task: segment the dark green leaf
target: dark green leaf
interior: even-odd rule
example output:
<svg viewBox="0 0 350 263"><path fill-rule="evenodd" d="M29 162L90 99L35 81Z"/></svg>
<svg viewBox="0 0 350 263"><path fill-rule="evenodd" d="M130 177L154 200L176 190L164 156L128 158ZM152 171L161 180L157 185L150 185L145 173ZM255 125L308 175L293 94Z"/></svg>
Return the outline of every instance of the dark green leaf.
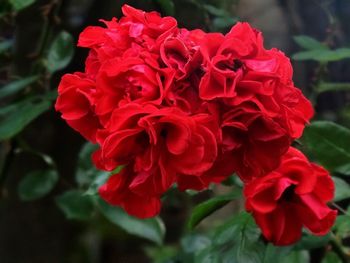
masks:
<svg viewBox="0 0 350 263"><path fill-rule="evenodd" d="M86 220L90 218L92 215L94 211L93 204L93 202L90 196L82 195L84 194L80 191L76 190L72 190L64 193L56 198L56 202L58 206L63 212L68 219Z"/></svg>
<svg viewBox="0 0 350 263"><path fill-rule="evenodd" d="M344 59L350 58L350 49L346 48L335 49L337 50L318 49L300 52L297 53L292 56L293 59L302 61L303 60L314 60L320 62L327 62L338 61Z"/></svg>
<svg viewBox="0 0 350 263"><path fill-rule="evenodd" d="M231 27L237 22L237 18L226 16L228 17L224 16L226 17L218 17L213 20L213 25L216 30L221 30L226 28Z"/></svg>
<svg viewBox="0 0 350 263"><path fill-rule="evenodd" d="M6 51L13 45L13 41L11 40L7 40L0 42L0 53L2 53Z"/></svg>
<svg viewBox="0 0 350 263"><path fill-rule="evenodd" d="M199 254L195 256L195 263L201 263L206 262L211 263L234 262L255 263L259 263L263 262L265 247L259 240L260 232L255 224L251 215L245 212L242 212L218 228L216 230L212 239L212 245L210 248L202 250Z"/></svg>
<svg viewBox="0 0 350 263"><path fill-rule="evenodd" d="M337 254L331 251L328 251L325 256L322 260L322 262L320 263L342 263L343 261L339 258Z"/></svg>
<svg viewBox="0 0 350 263"><path fill-rule="evenodd" d="M350 130L344 127L329 121L315 121L309 126L305 128L304 134L304 138L305 142L308 147L317 158L318 161L327 168L331 170L346 164L350 163Z"/></svg>
<svg viewBox="0 0 350 263"><path fill-rule="evenodd" d="M336 219L336 222L334 226L333 227L334 232L335 230L336 235L340 237L341 238L346 238L350 236L350 216L346 215L338 215Z"/></svg>
<svg viewBox="0 0 350 263"><path fill-rule="evenodd" d="M21 180L19 184L18 191L19 196L22 201L30 201L38 199L46 195L53 189L56 184L58 180L58 173L54 170L42 170L36 171L30 173Z"/></svg>
<svg viewBox="0 0 350 263"><path fill-rule="evenodd" d="M155 0L160 6L165 15L172 16L174 16L175 12L175 8L174 4L172 0Z"/></svg>
<svg viewBox="0 0 350 263"><path fill-rule="evenodd" d="M344 165L337 167L335 170L334 168L334 172L338 173L342 175L350 176L350 163Z"/></svg>
<svg viewBox="0 0 350 263"><path fill-rule="evenodd" d="M198 205L194 208L188 224L189 228L192 229L198 224L205 218L210 215L217 210L221 208L227 204L231 201L240 197L241 195L241 191L242 190L238 189L237 190L228 195L222 196L218 196L210 199Z"/></svg>
<svg viewBox="0 0 350 263"><path fill-rule="evenodd" d="M299 250L297 251L293 251L285 257L279 262L283 263L303 263L310 262L310 256L307 250Z"/></svg>
<svg viewBox="0 0 350 263"><path fill-rule="evenodd" d="M35 82L38 78L38 76L32 76L28 77L13 81L6 85L0 88L0 99L10 95L12 95L27 87L31 84Z"/></svg>
<svg viewBox="0 0 350 263"><path fill-rule="evenodd" d="M264 257L262 263L279 262L280 262L291 253L293 247L292 246L278 247L270 243L268 243L265 250Z"/></svg>
<svg viewBox="0 0 350 263"><path fill-rule="evenodd" d="M212 5L204 4L203 7L209 14L219 17L225 17L229 16L229 14L226 10L218 8Z"/></svg>
<svg viewBox="0 0 350 263"><path fill-rule="evenodd" d="M211 244L211 240L207 237L203 235L197 234L192 234L185 236L181 241L181 246L185 253L196 253L203 250L204 249L208 248Z"/></svg>
<svg viewBox="0 0 350 263"><path fill-rule="evenodd" d="M299 242L295 244L295 249L299 250L303 250L307 249L308 250L323 247L325 247L328 243L330 239L330 234L327 234L323 236L316 236L309 234L305 234Z"/></svg>
<svg viewBox="0 0 350 263"><path fill-rule="evenodd" d="M317 92L322 93L322 92L333 91L349 91L350 89L350 83L339 83L325 82L321 82L317 87Z"/></svg>
<svg viewBox="0 0 350 263"><path fill-rule="evenodd" d="M68 32L64 31L61 31L56 37L52 43L50 48L49 51L47 59L47 66L48 70L52 73L62 69L67 66L70 62L73 56L74 50L73 37Z"/></svg>
<svg viewBox="0 0 350 263"><path fill-rule="evenodd" d="M350 198L350 188L349 184L342 179L337 177L332 177L333 180L335 184L335 194L334 201L340 201L345 199Z"/></svg>
<svg viewBox="0 0 350 263"><path fill-rule="evenodd" d="M33 4L36 0L9 0L10 3L15 11L19 11Z"/></svg>
<svg viewBox="0 0 350 263"><path fill-rule="evenodd" d="M328 49L328 47L317 40L311 37L305 35L301 35L299 36L294 36L293 38L296 43L301 47L308 50L323 49L323 50Z"/></svg>
<svg viewBox="0 0 350 263"><path fill-rule="evenodd" d="M101 199L98 199L97 203L99 208L101 212L108 220L117 225L129 233L152 241L158 244L162 244L165 232L165 228L163 223L160 218L138 219L125 213L121 208L117 207L111 206L105 202Z"/></svg>
<svg viewBox="0 0 350 263"><path fill-rule="evenodd" d="M2 108L0 108L0 140L8 139L14 136L20 132L32 121L44 112L48 110L51 106L51 101L44 99L40 97L36 96L37 97L31 97L19 102L10 105Z"/></svg>

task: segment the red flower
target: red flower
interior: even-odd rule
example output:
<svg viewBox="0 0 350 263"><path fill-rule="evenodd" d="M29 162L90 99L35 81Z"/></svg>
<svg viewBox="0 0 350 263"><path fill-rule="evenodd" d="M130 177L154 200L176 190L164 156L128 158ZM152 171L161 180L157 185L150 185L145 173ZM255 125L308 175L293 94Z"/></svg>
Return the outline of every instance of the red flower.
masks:
<svg viewBox="0 0 350 263"><path fill-rule="evenodd" d="M136 193L132 190L131 183L135 175L131 165L129 165L122 170L119 174L112 175L104 185L99 188L99 193L102 198L109 203L113 205L120 206L125 209L125 211L131 215L141 218L147 218L156 216L160 210L160 197L154 196L149 196L146 191L142 194Z"/></svg>
<svg viewBox="0 0 350 263"><path fill-rule="evenodd" d="M98 117L94 114L95 94L95 86L93 81L85 77L84 74L78 73L73 74L67 74L63 76L58 88L58 97L54 108L62 113L61 117L74 129L83 135L87 139L93 142L96 142L96 134L98 129L102 127Z"/></svg>
<svg viewBox="0 0 350 263"><path fill-rule="evenodd" d="M324 235L329 231L334 222L337 212L327 207L326 203L333 199L334 189L334 184L328 172L318 165L309 162L303 154L294 148L290 148L288 152L283 158L282 162L279 168L264 177L256 179L246 185L244 190L244 194L246 198L246 209L252 213L264 236L276 245L288 245L298 241L301 237L301 231L303 226L310 230L314 235Z"/></svg>

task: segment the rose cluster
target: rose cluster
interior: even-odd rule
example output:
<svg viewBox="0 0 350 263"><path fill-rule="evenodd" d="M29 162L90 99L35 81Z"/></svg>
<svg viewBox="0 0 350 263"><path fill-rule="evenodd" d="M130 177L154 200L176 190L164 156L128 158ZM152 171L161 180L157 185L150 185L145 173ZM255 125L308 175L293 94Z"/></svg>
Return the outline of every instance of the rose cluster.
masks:
<svg viewBox="0 0 350 263"><path fill-rule="evenodd" d="M177 27L177 21L171 17L162 17L156 12L146 12L124 5L122 9L124 15L120 20L102 21L105 26L89 26L79 36L78 46L90 49L83 72L64 75L59 86L56 108L69 125L91 142L100 145L92 158L98 168L113 172L117 167L124 166L121 171L113 175L99 190L100 196L110 204L123 207L129 214L142 218L152 217L159 213L161 205L160 197L175 183L180 190L192 189L199 190L207 188L210 183L219 183L235 172L245 184L246 209L251 212L266 238L278 245L291 244L300 238L302 226L308 228L312 233L321 235L327 232L333 223L337 213L325 205L333 196L333 183L328 173L321 167L311 163L297 150L291 147L292 141L301 136L305 125L313 115L313 109L310 103L293 84L291 62L279 49L264 49L262 34L247 23L237 23L227 34L215 33L206 33L201 30L189 30Z"/></svg>

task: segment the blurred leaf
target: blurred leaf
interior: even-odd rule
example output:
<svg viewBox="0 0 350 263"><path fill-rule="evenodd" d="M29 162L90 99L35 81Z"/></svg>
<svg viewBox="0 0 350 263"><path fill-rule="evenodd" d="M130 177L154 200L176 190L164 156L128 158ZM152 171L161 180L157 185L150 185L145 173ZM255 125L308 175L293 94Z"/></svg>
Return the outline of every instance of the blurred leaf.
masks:
<svg viewBox="0 0 350 263"><path fill-rule="evenodd" d="M327 50L328 48L328 47L317 40L311 37L304 35L300 35L298 36L294 36L293 38L296 43L301 47L305 49L310 50L320 49Z"/></svg>
<svg viewBox="0 0 350 263"><path fill-rule="evenodd" d="M350 83L339 83L325 82L321 82L317 87L317 92L322 93L320 92L335 91L349 91L350 89Z"/></svg>
<svg viewBox="0 0 350 263"><path fill-rule="evenodd" d="M206 4L204 4L203 7L208 13L215 16L222 17L229 16L229 14L226 10L218 8L212 5Z"/></svg>
<svg viewBox="0 0 350 263"><path fill-rule="evenodd" d="M196 206L193 210L190 218L188 224L189 228L192 229L197 225L205 218L224 206L233 200L241 197L241 190L239 188L232 192L232 193L227 195L214 197Z"/></svg>
<svg viewBox="0 0 350 263"><path fill-rule="evenodd" d="M10 95L12 95L25 88L29 85L37 81L38 77L39 76L32 76L28 77L13 81L6 85L0 88L0 99Z"/></svg>
<svg viewBox="0 0 350 263"><path fill-rule="evenodd" d="M308 251L306 250L301 250L297 251L293 251L290 253L279 262L281 263L299 263L310 262L310 256Z"/></svg>
<svg viewBox="0 0 350 263"><path fill-rule="evenodd" d="M0 108L0 140L8 139L14 136L20 132L32 121L44 112L48 110L51 106L51 101L50 101L38 96L34 96L7 106Z"/></svg>
<svg viewBox="0 0 350 263"><path fill-rule="evenodd" d="M152 241L160 245L163 241L165 233L165 228L163 223L160 218L139 219L129 215L120 208L119 207L111 206L101 199L99 198L97 202L99 208L101 212L108 220L117 225L129 233Z"/></svg>
<svg viewBox="0 0 350 263"><path fill-rule="evenodd" d="M303 250L307 249L308 250L323 247L327 245L329 241L331 236L329 232L328 234L321 236L315 236L311 234L309 234L303 235L301 240L295 244L294 248L298 250Z"/></svg>
<svg viewBox="0 0 350 263"><path fill-rule="evenodd" d="M93 202L90 196L83 195L82 191L76 190L70 190L57 197L56 198L56 202L58 206L63 212L68 219L86 220L90 218L92 215L94 211Z"/></svg>
<svg viewBox="0 0 350 263"><path fill-rule="evenodd" d="M5 41L1 41L0 44L0 53L2 53L8 50L8 49L12 47L13 43L13 41L11 40L3 40Z"/></svg>
<svg viewBox="0 0 350 263"><path fill-rule="evenodd" d="M109 173L107 172L96 169L92 161L92 153L98 149L98 145L94 144L88 142L88 143L84 144L79 153L78 160L76 176L75 177L76 181L80 187L85 189L89 187L89 194L97 194L97 187L103 184L105 180L109 177ZM91 184L94 184L95 187L90 187Z"/></svg>
<svg viewBox="0 0 350 263"><path fill-rule="evenodd" d="M342 261L338 256L337 254L331 251L328 251L325 256L322 260L322 262L320 263L342 263Z"/></svg>
<svg viewBox="0 0 350 263"><path fill-rule="evenodd" d="M344 127L329 121L316 121L311 123L311 125L307 126L304 132L304 141L308 147L317 158L318 161L327 168L331 170L346 164L350 163L350 130Z"/></svg>
<svg viewBox="0 0 350 263"><path fill-rule="evenodd" d="M106 172L102 172L102 170L95 179L90 185L86 192L83 194L88 195L94 195L98 194L98 190L100 186L101 186L107 181L110 176L110 174Z"/></svg>
<svg viewBox="0 0 350 263"><path fill-rule="evenodd" d="M181 246L185 253L196 253L204 249L208 248L211 244L211 240L207 237L203 235L199 234L190 234L181 239Z"/></svg>
<svg viewBox="0 0 350 263"><path fill-rule="evenodd" d="M9 0L10 3L15 11L19 11L33 4L36 0Z"/></svg>
<svg viewBox="0 0 350 263"><path fill-rule="evenodd" d="M349 184L342 179L337 177L332 177L333 180L335 184L335 195L334 200L335 202L340 201L345 199L350 198L350 188Z"/></svg>
<svg viewBox="0 0 350 263"><path fill-rule="evenodd" d="M148 257L153 261L150 262L155 263L172 263L171 258L177 255L178 252L176 247L172 246L166 246L162 245L164 246L156 246L148 247L144 248L145 251Z"/></svg>
<svg viewBox="0 0 350 263"><path fill-rule="evenodd" d="M175 12L175 8L174 4L172 0L155 0L160 6L162 10L165 14L166 15L170 16L174 16Z"/></svg>
<svg viewBox="0 0 350 263"><path fill-rule="evenodd" d="M340 48L335 50L319 49L312 50L299 52L294 54L292 57L293 59L302 61L305 60L314 60L320 62L327 62L338 61L344 59L350 58L350 49L348 48Z"/></svg>
<svg viewBox="0 0 350 263"><path fill-rule="evenodd" d="M251 215L245 212L242 212L220 227L216 230L212 239L213 245L209 249L205 249L195 257L195 262L198 263L206 262L210 263L232 262L257 263L261 263L264 256L264 245L259 240L260 232L255 224Z"/></svg>
<svg viewBox="0 0 350 263"><path fill-rule="evenodd" d="M224 17L218 17L214 19L213 20L213 25L216 30L222 30L226 28L231 27L237 22L237 18L229 17L230 16L226 16Z"/></svg>
<svg viewBox="0 0 350 263"><path fill-rule="evenodd" d="M20 182L18 188L18 192L19 196L22 201L30 201L38 199L46 195L53 189L56 184L58 180L58 175L57 171L53 170L42 170L36 171L30 173L23 178Z"/></svg>
<svg viewBox="0 0 350 263"><path fill-rule="evenodd" d="M278 246L274 246L272 243L268 243L265 250L264 257L262 263L279 262L281 262L284 258L288 256L289 253L291 253L293 247L291 246L286 246L282 247Z"/></svg>
<svg viewBox="0 0 350 263"><path fill-rule="evenodd" d="M335 226L334 224L333 228L337 236L341 238L346 238L350 236L350 217L347 215L338 215L336 219Z"/></svg>
<svg viewBox="0 0 350 263"><path fill-rule="evenodd" d="M61 31L52 42L47 58L47 66L48 70L52 73L62 69L66 67L70 62L73 56L74 50L73 37L69 33L65 31Z"/></svg>
<svg viewBox="0 0 350 263"><path fill-rule="evenodd" d="M333 171L342 175L350 176L350 163L346 164L338 167Z"/></svg>

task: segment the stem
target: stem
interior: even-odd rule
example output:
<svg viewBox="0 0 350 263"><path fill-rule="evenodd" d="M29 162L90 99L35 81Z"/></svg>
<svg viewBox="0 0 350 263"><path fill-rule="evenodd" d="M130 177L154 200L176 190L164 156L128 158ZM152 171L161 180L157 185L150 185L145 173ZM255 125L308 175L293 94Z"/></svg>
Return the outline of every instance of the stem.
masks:
<svg viewBox="0 0 350 263"><path fill-rule="evenodd" d="M341 212L345 215L350 216L350 214L348 214L348 212L334 202L329 203L335 208Z"/></svg>

